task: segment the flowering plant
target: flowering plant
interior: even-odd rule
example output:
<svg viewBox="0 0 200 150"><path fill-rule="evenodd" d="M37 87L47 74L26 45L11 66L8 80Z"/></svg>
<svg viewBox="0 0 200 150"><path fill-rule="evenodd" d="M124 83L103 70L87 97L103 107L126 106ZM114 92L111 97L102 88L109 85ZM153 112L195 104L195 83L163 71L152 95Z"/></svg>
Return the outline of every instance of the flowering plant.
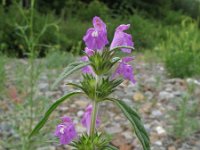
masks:
<svg viewBox="0 0 200 150"><path fill-rule="evenodd" d="M96 127L100 124L100 120L98 116L99 105L101 102L108 101L115 103L123 113L130 122L133 128L135 133L142 145L144 150L150 150L150 141L147 133L145 129L137 112L124 102L124 101L110 97L111 93L115 91L117 86L123 82L123 78L132 82L133 85L136 82L134 78L133 69L129 62L133 60L133 57L128 56L123 58L116 57L116 52L119 48L123 53L131 53L131 50L134 49L134 44L132 40L132 36L124 31L128 29L131 26L123 24L117 27L114 36L113 40L109 48L104 47L108 44L106 24L98 17L93 17L93 28L89 28L86 33L87 34L82 38L87 46L84 51L86 55L81 58L81 61L72 63L66 67L55 83L54 86L62 80L76 71L81 69L83 78L80 84L68 83L66 85L71 85L81 90L79 91L75 91L63 96L54 103L51 106L47 111L44 116L41 120L36 126L31 133L30 137L37 133L44 125L48 119L50 115L56 108L59 105L64 101L68 99L72 96L79 94L84 94L91 100L91 104L87 107L85 112L81 121L82 125L87 128L87 133L82 133L84 134L78 136L76 132L75 127L71 118L67 116L62 117L62 123L58 125L55 132L55 136L59 137L61 144L70 144L74 149L81 150L117 150L117 148L109 144L111 140L107 138L101 133L96 131Z"/></svg>

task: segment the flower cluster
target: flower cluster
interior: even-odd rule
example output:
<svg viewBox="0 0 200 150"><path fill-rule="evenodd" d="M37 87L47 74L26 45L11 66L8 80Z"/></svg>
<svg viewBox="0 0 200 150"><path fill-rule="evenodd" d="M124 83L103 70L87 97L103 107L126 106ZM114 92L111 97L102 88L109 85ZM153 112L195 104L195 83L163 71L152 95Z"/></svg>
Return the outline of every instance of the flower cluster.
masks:
<svg viewBox="0 0 200 150"><path fill-rule="evenodd" d="M89 56L90 58L93 54L94 56L95 51L103 51L105 47L108 43L107 37L107 33L106 24L98 17L94 17L93 20L93 28L89 28L85 35L83 39L84 40L87 47L86 47L84 53L85 51L86 56L84 56L80 59L83 61L89 61ZM130 26L130 24L124 25L126 24L121 24L123 25L118 26L115 31L114 37L110 46L110 50L112 50L118 47L133 47L134 45L133 41L132 40L132 36L129 34L124 32L124 30L128 30ZM115 75L120 75L124 77L124 79L130 80L133 83L135 83L134 75L132 66L127 63L133 60L133 58L131 57L124 57L126 58L122 58L115 72L112 76L113 77L117 76ZM95 75L95 74L91 66L87 66L83 68L82 67L82 72L85 73ZM129 48L121 48L122 51L126 53L131 53L131 49Z"/></svg>

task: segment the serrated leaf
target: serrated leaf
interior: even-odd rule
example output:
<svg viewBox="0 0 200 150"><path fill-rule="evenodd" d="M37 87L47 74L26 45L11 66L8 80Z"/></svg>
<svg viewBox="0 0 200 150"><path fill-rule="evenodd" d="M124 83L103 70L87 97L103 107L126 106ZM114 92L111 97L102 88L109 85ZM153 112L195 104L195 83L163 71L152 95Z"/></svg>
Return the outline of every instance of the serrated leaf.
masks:
<svg viewBox="0 0 200 150"><path fill-rule="evenodd" d="M142 145L144 150L150 150L150 140L148 135L141 121L141 118L139 116L131 107L127 105L124 101L112 98L107 99L113 102L119 107L126 117L131 123L138 138Z"/></svg>
<svg viewBox="0 0 200 150"><path fill-rule="evenodd" d="M73 73L78 70L90 64L89 62L75 62L70 64L69 64L60 75L58 78L53 84L52 88L53 88L61 81L65 78Z"/></svg>
<svg viewBox="0 0 200 150"><path fill-rule="evenodd" d="M79 94L82 92L72 92L68 94L63 96L64 97L59 98L56 102L54 102L46 112L44 116L40 121L35 127L32 131L29 136L29 138L39 132L39 131L44 125L48 119L51 113L56 109L59 104L60 104L68 98L77 94Z"/></svg>

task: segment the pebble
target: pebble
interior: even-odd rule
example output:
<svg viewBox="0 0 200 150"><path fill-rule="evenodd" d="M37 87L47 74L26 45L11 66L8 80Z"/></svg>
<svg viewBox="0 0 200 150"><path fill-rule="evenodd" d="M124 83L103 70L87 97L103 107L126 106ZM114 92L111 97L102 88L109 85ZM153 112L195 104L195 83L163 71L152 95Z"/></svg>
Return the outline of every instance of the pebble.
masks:
<svg viewBox="0 0 200 150"><path fill-rule="evenodd" d="M113 124L113 125L109 127L105 127L105 131L110 134L112 134L121 133L122 131L122 129L120 125L116 123L117 124Z"/></svg>
<svg viewBox="0 0 200 150"><path fill-rule="evenodd" d="M77 114L78 117L82 117L84 113L84 111L78 111Z"/></svg>
<svg viewBox="0 0 200 150"><path fill-rule="evenodd" d="M144 100L144 95L140 92L136 92L135 94L134 92L133 99L134 101L139 102Z"/></svg>
<svg viewBox="0 0 200 150"><path fill-rule="evenodd" d="M163 115L161 111L159 110L153 110L152 112L152 116L157 117L159 117Z"/></svg>
<svg viewBox="0 0 200 150"><path fill-rule="evenodd" d="M39 82L38 88L42 91L48 91L49 85L50 84L46 83L41 82L40 84Z"/></svg>
<svg viewBox="0 0 200 150"><path fill-rule="evenodd" d="M163 127L159 126L155 128L157 129L156 130L159 135L167 134L166 133L166 132Z"/></svg>
<svg viewBox="0 0 200 150"><path fill-rule="evenodd" d="M169 100L174 98L174 95L170 92L165 91L161 91L159 94L158 99L161 100Z"/></svg>
<svg viewBox="0 0 200 150"><path fill-rule="evenodd" d="M153 144L160 146L162 146L162 142L161 141L157 141Z"/></svg>
<svg viewBox="0 0 200 150"><path fill-rule="evenodd" d="M134 139L133 138L133 133L129 131L124 131L126 132L122 132L122 135L128 140Z"/></svg>

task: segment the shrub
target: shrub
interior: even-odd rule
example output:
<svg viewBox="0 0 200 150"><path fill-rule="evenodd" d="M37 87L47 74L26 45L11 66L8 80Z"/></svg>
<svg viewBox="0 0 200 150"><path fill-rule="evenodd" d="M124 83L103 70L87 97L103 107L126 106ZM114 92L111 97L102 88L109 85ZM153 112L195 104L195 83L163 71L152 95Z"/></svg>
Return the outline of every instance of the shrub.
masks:
<svg viewBox="0 0 200 150"><path fill-rule="evenodd" d="M167 37L160 45L159 43L159 48L164 55L163 55L166 68L170 76L175 77L179 77L181 78L194 76L199 74L200 58L200 46L198 42L200 40L200 36L197 22L194 21L190 19L185 19L181 24L180 26L175 26L173 29L167 30Z"/></svg>
<svg viewBox="0 0 200 150"><path fill-rule="evenodd" d="M5 8L1 7L0 8L1 15L0 16L0 38L1 42L0 49L1 52L6 53L10 55L16 55L20 57L22 57L27 56L28 48L27 44L25 41L24 36L23 36L20 31L20 27L28 36L30 33L30 29L27 25L28 19L24 17L22 13L21 14L18 7L22 7L21 6L13 5L6 10ZM37 44L37 50L40 54L41 55L45 54L45 51L48 51L49 47L59 44L59 34L63 34L61 33L58 34L58 26L56 26L57 19L52 15L54 14L42 15L35 11L34 14L34 22L33 29L34 37L36 37L40 35L42 36L38 39L36 39L40 41L34 41L34 42L39 44ZM43 34L40 34L42 30L44 25L49 25L51 24L53 25L46 30L45 30ZM30 10L24 9L19 9L23 11L27 18L30 14Z"/></svg>

